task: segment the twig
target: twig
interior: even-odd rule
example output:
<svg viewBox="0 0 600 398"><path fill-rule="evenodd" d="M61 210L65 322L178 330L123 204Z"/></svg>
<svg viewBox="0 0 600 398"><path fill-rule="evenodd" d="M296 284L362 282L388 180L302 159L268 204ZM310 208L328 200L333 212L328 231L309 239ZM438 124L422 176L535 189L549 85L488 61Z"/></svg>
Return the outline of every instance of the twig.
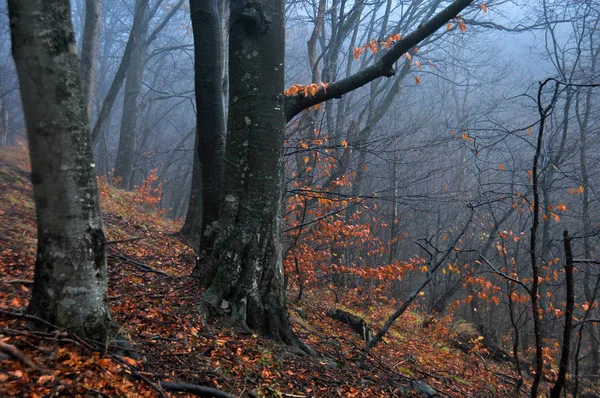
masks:
<svg viewBox="0 0 600 398"><path fill-rule="evenodd" d="M212 398L237 398L234 395L215 389L198 385L183 383L176 383L161 381L160 385L167 390L174 391L186 392L194 394L201 397Z"/></svg>
<svg viewBox="0 0 600 398"><path fill-rule="evenodd" d="M168 277L172 278L173 276L169 275L169 274L137 261L119 252L115 248L111 248L115 253L110 255L122 260L126 263L128 263L145 272L150 272L159 274Z"/></svg>
<svg viewBox="0 0 600 398"><path fill-rule="evenodd" d="M8 284L15 284L32 285L34 281L30 280L16 279L14 280L4 281L0 281L1 283Z"/></svg>
<svg viewBox="0 0 600 398"><path fill-rule="evenodd" d="M140 373L136 368L127 362L123 360L118 356L113 354L109 354L110 357L117 362L128 367L134 377L136 377L143 381L150 387L158 393L161 398L167 398L167 396L164 392L161 386L157 385L145 376Z"/></svg>
<svg viewBox="0 0 600 398"><path fill-rule="evenodd" d="M594 264L600 264L600 260L586 259L573 259L573 262L576 263Z"/></svg>
<svg viewBox="0 0 600 398"><path fill-rule="evenodd" d="M131 242L143 239L143 237L132 237L134 238L130 238L117 240L108 241L107 244L115 244L122 243Z"/></svg>

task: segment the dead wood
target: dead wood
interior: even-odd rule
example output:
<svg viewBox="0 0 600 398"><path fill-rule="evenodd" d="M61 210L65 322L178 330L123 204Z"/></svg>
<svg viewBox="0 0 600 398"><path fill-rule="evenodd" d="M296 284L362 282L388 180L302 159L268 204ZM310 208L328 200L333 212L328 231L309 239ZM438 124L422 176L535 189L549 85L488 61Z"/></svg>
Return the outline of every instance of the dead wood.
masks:
<svg viewBox="0 0 600 398"><path fill-rule="evenodd" d="M372 336L372 331L365 321L361 318L346 311L338 309L328 311L326 315L331 318L346 324L350 326L363 340L368 341Z"/></svg>

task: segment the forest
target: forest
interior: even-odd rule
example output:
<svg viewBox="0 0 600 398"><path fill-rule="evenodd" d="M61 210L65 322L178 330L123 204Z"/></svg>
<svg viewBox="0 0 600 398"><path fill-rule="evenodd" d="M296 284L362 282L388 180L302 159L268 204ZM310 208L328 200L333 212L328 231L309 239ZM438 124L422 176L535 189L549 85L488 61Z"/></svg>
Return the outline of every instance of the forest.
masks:
<svg viewBox="0 0 600 398"><path fill-rule="evenodd" d="M600 0L1 0L0 5L0 396L13 397L477 397L600 397L600 217L596 192L600 187L600 70Z"/></svg>

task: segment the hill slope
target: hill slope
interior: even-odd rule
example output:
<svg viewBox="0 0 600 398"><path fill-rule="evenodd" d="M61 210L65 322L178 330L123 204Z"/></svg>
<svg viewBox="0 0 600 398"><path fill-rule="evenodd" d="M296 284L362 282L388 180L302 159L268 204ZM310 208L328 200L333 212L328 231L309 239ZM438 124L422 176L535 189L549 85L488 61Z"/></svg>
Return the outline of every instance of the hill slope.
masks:
<svg viewBox="0 0 600 398"><path fill-rule="evenodd" d="M495 362L475 350L466 353L456 348L449 319L434 320L429 327L423 327L422 317L412 312L406 314L385 340L360 367L356 362L364 343L347 326L326 316L326 312L335 307L332 295L324 291L311 291L299 305L307 317L301 319L295 310L290 312L297 332L320 356L313 358L303 357L285 347L246 332L222 317L209 324L203 322L195 308L201 293L190 275L194 262L194 253L174 235L180 224L164 219L153 206L147 189L132 193L115 189L101 181L101 194L109 245L109 297L114 320L126 332L139 355L137 359L116 357L108 353L95 352L89 343L62 331L43 333L29 331L22 313L28 302L35 259L36 241L35 210L32 202L26 149L0 147L0 396L150 396L171 395L160 388L159 381L185 382L215 388L242 397L262 396L283 397L367 397L426 396L435 389L441 396L462 397L486 397L513 396L514 375L509 364ZM366 319L373 329L384 322L383 316L393 309L380 307L377 318L369 317L356 308L344 308Z"/></svg>

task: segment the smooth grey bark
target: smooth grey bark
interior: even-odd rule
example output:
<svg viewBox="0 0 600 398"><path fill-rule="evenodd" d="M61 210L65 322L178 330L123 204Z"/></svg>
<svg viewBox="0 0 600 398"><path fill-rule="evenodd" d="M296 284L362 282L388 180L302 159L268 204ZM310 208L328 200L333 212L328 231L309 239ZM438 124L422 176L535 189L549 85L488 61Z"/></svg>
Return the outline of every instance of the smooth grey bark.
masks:
<svg viewBox="0 0 600 398"><path fill-rule="evenodd" d="M94 0L86 0L85 22L82 40L82 44L80 70L83 96L86 107L88 120L91 120L93 106L96 88L100 45L100 37L102 26L102 1Z"/></svg>
<svg viewBox="0 0 600 398"><path fill-rule="evenodd" d="M127 190L131 189L131 181L133 164L135 155L139 110L138 101L142 83L142 79L144 68L144 44L148 31L150 11L147 0L136 0L136 9L140 11L140 26L134 43L126 76L123 104L123 109L119 139L119 144L117 152L114 174L118 186Z"/></svg>
<svg viewBox="0 0 600 398"><path fill-rule="evenodd" d="M32 179L38 226L38 246L32 295L27 312L59 327L67 329L89 339L105 342L109 336L110 316L107 294L106 238L103 229L86 109L82 97L79 65L68 0L8 0L8 6L11 22L12 51L19 79L29 142L32 172ZM47 325L31 325L43 329Z"/></svg>
<svg viewBox="0 0 600 398"><path fill-rule="evenodd" d="M281 238L282 234L283 143L285 126L284 103L284 51L285 47L284 0L233 0L231 6L229 63L230 93L227 145L225 155L226 160L221 213L215 247L211 261L218 265L218 273L204 296L209 303L218 305L225 299L231 302L233 318L261 334L297 347L304 346L292 331L285 304Z"/></svg>
<svg viewBox="0 0 600 398"><path fill-rule="evenodd" d="M221 19L217 0L190 0L190 7L195 49L195 82L197 117L196 148L200 165L201 191L202 199L194 198L194 203L201 207L200 243L192 243L198 246L199 259L193 273L198 276L203 286L209 286L216 274L216 266L209 261L214 245L219 218L219 210L221 203L221 188L223 183L225 140L225 120L222 83L223 69L222 62Z"/></svg>

